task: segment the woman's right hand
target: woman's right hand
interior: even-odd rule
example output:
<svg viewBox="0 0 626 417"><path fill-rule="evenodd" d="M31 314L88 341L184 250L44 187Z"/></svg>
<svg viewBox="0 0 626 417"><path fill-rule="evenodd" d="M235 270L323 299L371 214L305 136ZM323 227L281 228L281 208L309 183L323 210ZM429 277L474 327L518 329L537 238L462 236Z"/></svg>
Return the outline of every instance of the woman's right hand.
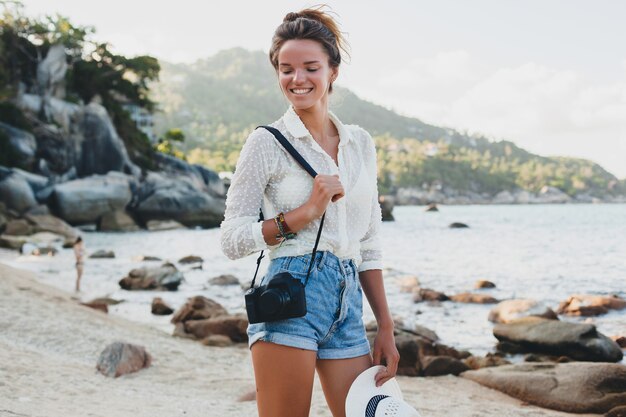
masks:
<svg viewBox="0 0 626 417"><path fill-rule="evenodd" d="M312 220L321 217L330 202L336 202L345 195L344 189L339 179L339 175L326 175L318 174L314 180L312 193L306 204L309 206Z"/></svg>

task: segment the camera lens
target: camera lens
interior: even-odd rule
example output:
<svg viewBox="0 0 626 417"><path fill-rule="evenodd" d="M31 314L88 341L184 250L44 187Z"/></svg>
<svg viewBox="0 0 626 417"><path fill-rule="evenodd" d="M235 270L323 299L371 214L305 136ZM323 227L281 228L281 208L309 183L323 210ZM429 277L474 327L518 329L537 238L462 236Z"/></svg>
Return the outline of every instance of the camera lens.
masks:
<svg viewBox="0 0 626 417"><path fill-rule="evenodd" d="M284 291L277 289L268 289L262 293L259 299L259 306L262 312L266 314L278 314L282 310L283 306L289 302L289 295Z"/></svg>

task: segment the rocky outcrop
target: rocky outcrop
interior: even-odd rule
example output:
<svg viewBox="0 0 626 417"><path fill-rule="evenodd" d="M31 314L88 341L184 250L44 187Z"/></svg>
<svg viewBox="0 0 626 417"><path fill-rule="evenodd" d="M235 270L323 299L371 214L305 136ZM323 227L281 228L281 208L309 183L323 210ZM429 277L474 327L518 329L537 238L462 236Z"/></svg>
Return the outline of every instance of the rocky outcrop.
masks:
<svg viewBox="0 0 626 417"><path fill-rule="evenodd" d="M130 184L132 178L118 172L111 172L106 175L89 177L56 185L54 189L53 199L56 210L63 219L69 223L75 225L93 223L97 223L104 214L116 210L124 210L131 200L132 196Z"/></svg>
<svg viewBox="0 0 626 417"><path fill-rule="evenodd" d="M0 132L7 136L10 144L16 154L15 156L19 159L19 165L26 168L33 169L36 159L37 144L34 136L30 133L1 122L0 123Z"/></svg>
<svg viewBox="0 0 626 417"><path fill-rule="evenodd" d="M0 199L6 206L6 208L12 210L18 214L22 214L32 208L36 207L38 204L33 191L26 179L10 170L3 167L0 171Z"/></svg>
<svg viewBox="0 0 626 417"><path fill-rule="evenodd" d="M198 320L207 319L221 315L227 315L228 313L226 309L218 303L212 300L202 296L196 296L191 298L181 307L176 312L170 322L174 324L181 323L190 320Z"/></svg>
<svg viewBox="0 0 626 417"><path fill-rule="evenodd" d="M498 390L528 403L543 407L570 413L604 413L616 407L626 405L626 367L618 364L600 364L572 362L559 364L537 363L530 363L511 365L465 372L461 376L493 389Z"/></svg>
<svg viewBox="0 0 626 417"><path fill-rule="evenodd" d="M149 173L145 181L141 183L137 191L137 197L132 206L132 210L142 223L146 223L151 220L174 220L187 226L217 227L223 219L225 208L225 200L211 195L207 189L198 188L198 179L187 177L169 177L156 173Z"/></svg>
<svg viewBox="0 0 626 417"><path fill-rule="evenodd" d="M99 219L97 227L99 231L110 231L121 232L136 231L140 229L131 216L124 210L116 210L105 213Z"/></svg>
<svg viewBox="0 0 626 417"><path fill-rule="evenodd" d="M120 288L127 290L163 290L176 291L178 287L184 278L182 272L178 271L176 267L170 263L166 263L160 267L152 268L146 267L134 269L130 271L127 277L122 278L119 282Z"/></svg>
<svg viewBox="0 0 626 417"><path fill-rule="evenodd" d="M144 347L120 342L116 342L107 346L100 355L96 367L99 372L108 377L117 377L138 371L151 365L152 359Z"/></svg>
<svg viewBox="0 0 626 417"><path fill-rule="evenodd" d="M512 300L506 300L501 302L490 311L488 318L489 321L496 323L508 323L520 318L533 316L545 318L547 319L558 320L557 314L545 304L531 299L516 299Z"/></svg>
<svg viewBox="0 0 626 417"><path fill-rule="evenodd" d="M572 323L535 317L528 317L512 321L507 324L498 324L494 327L493 334L500 342L504 342L523 352L530 352L543 353L560 356L567 356L578 361L618 362L622 360L623 354L616 342L597 331L595 326L591 324Z"/></svg>
<svg viewBox="0 0 626 417"><path fill-rule="evenodd" d="M241 343L248 341L247 332L248 321L245 315L229 315L227 311L218 303L202 296L196 296L188 300L175 314L171 321L176 325L174 332L174 336L185 337L199 340L203 339L206 340L215 336L227 336L232 342ZM212 344L208 340L205 344Z"/></svg>
<svg viewBox="0 0 626 417"><path fill-rule="evenodd" d="M611 310L621 310L626 309L626 300L616 295L608 296L581 294L569 296L567 300L560 303L557 310L558 314L563 314L575 316L595 316L608 313Z"/></svg>

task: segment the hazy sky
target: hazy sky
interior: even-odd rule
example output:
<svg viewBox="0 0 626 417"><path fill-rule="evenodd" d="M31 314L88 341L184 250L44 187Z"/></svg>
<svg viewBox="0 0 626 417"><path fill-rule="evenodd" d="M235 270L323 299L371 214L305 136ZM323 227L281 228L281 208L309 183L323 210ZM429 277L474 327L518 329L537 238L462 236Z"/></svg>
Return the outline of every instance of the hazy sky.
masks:
<svg viewBox="0 0 626 417"><path fill-rule="evenodd" d="M326 1L337 14L352 46L352 61L342 67L338 83L351 89L361 97L430 123L483 134L495 139L508 139L529 150L544 155L565 155L592 159L619 177L626 176L626 1L616 0L430 0L371 1L367 0ZM75 24L96 26L96 39L109 41L120 54L148 54L173 62L192 62L226 48L237 46L267 51L273 31L285 14L317 2L282 1L168 1L110 0L99 2L80 0L25 0L28 15L58 12L71 18Z"/></svg>

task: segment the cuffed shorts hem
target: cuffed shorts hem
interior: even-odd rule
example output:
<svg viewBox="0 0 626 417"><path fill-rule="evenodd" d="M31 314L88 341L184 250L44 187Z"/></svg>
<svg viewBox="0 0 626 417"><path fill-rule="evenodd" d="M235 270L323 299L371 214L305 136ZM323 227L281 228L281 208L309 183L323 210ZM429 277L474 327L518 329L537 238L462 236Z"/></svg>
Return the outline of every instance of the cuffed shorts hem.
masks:
<svg viewBox="0 0 626 417"><path fill-rule="evenodd" d="M318 351L317 343L313 340L305 337L282 333L264 331L260 331L250 338L248 343L250 348L256 342L260 340L263 341L298 348L314 351Z"/></svg>
<svg viewBox="0 0 626 417"><path fill-rule="evenodd" d="M369 342L365 342L365 343L351 347L347 348L337 348L327 349L321 348L318 350L317 359L346 359L363 356L370 353L370 346Z"/></svg>

